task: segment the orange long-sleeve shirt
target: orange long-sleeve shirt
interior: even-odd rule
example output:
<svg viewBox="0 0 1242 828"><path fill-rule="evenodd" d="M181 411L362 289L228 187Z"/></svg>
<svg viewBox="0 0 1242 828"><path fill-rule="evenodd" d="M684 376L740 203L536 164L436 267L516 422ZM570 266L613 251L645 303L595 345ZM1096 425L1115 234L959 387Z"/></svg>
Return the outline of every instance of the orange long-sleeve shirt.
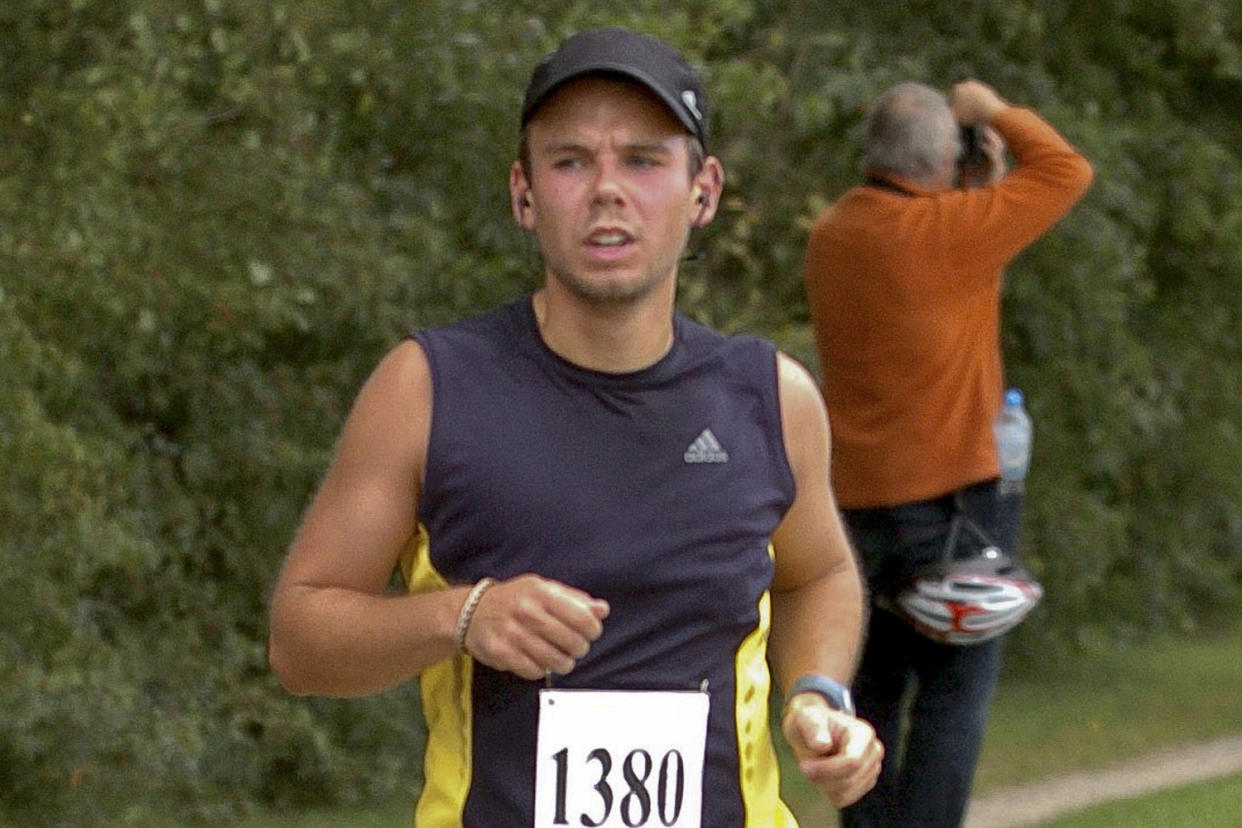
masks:
<svg viewBox="0 0 1242 828"><path fill-rule="evenodd" d="M1004 381L999 337L1000 293L1003 267L1064 215L1085 193L1093 176L1089 163L1051 126L1029 109L1008 107L993 120L1015 160L1015 166L1002 180L978 189L923 190L906 180L890 178L905 193L877 186L855 186L815 220L806 251L805 276L833 436L833 482L839 503L848 509L893 505L932 498L998 474L991 424L1001 405Z"/></svg>

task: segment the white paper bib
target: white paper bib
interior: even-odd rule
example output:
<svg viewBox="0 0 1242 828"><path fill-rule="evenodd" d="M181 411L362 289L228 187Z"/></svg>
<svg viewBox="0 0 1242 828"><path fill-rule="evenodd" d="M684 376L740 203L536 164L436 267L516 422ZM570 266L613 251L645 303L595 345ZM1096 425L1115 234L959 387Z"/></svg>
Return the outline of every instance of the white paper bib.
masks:
<svg viewBox="0 0 1242 828"><path fill-rule="evenodd" d="M709 696L705 691L650 691L540 690L534 828L581 826L588 828L701 828L702 789Z"/></svg>

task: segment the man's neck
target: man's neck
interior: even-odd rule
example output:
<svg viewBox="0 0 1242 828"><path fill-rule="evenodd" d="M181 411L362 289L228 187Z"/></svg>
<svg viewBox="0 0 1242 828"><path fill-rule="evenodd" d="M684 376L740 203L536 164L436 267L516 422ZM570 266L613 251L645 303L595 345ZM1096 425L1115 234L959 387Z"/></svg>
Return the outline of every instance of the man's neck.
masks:
<svg viewBox="0 0 1242 828"><path fill-rule="evenodd" d="M673 343L673 306L671 290L639 301L612 303L588 303L558 288L544 287L533 294L532 304L541 337L552 351L567 361L580 367L604 373L629 373L649 367L668 353Z"/></svg>

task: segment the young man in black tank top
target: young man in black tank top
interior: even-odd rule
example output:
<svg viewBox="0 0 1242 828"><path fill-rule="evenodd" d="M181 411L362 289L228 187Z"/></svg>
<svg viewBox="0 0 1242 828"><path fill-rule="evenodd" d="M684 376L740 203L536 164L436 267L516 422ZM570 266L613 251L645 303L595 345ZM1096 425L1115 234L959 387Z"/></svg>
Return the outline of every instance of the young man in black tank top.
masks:
<svg viewBox="0 0 1242 828"><path fill-rule="evenodd" d="M725 177L719 161L706 153L706 100L694 72L665 43L612 28L575 35L534 71L523 108L521 148L508 180L515 221L536 237L544 262L544 286L502 313L406 339L382 361L359 394L323 483L293 540L271 604L270 661L281 682L293 693L352 696L375 693L417 677L435 714L416 825L542 824L550 807L557 817L621 825L622 763L645 756L676 777L702 781L684 800L673 785L648 790L666 825L795 825L779 794L767 723L768 657L787 700L781 725L807 776L838 807L852 803L875 783L883 751L870 726L854 716L848 694L863 621L862 585L828 485L828 424L817 386L805 369L767 344L713 334L675 314L676 275L690 231L715 216ZM526 468L461 469L472 439L492 430L483 411L482 428L464 434L441 408L474 399L436 367L510 358L509 350L542 365L518 390L546 423L563 420L566 436L578 428L574 412L609 392L615 397L588 415L607 424L611 459L590 467L589 448L539 457ZM671 596L655 608L633 606L652 584L674 590L677 572L649 584L671 559L699 578L733 564L730 541L737 516L704 484L674 510L697 508L677 545L645 530L669 510L657 497L704 474L754 476L767 499L748 504L744 556L755 592L739 596L740 634L721 643L719 623L685 633L671 620L654 635L633 632L651 611L680 619ZM674 443L669 475L686 481L634 494L626 489L652 466L627 460L627 434L636 452L660 429L642 415L681 407L652 376L698 376L687 409L748 411L747 434L719 439L717 420ZM683 702L703 711L697 724L678 713L636 747L604 725L634 709L656 721ZM722 653L688 675L717 676L709 687L662 686L682 660L700 653L697 635ZM608 566L630 552L606 518L612 507L634 511L636 566ZM515 708L521 732L480 745L477 734ZM559 501L521 504L498 505L517 485ZM557 513L562 498L580 509L594 497L602 537L591 537L593 514ZM406 596L384 594L389 575L400 564L412 589ZM585 697L605 706L578 719L563 711ZM722 354L747 353L742 386ZM506 474L493 497L469 499L496 474ZM579 387L588 390L558 409L554 399ZM577 765L571 749L595 744L600 743ZM553 491L561 468L574 485ZM513 790L482 790L511 777ZM714 594L690 595L710 609ZM478 534L450 541L465 526Z"/></svg>

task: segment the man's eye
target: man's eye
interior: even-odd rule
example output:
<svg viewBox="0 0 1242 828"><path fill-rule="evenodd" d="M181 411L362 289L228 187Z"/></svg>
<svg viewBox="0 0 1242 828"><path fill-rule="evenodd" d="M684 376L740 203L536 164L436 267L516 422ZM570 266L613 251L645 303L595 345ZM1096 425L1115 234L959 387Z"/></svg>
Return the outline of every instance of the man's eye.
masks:
<svg viewBox="0 0 1242 828"><path fill-rule="evenodd" d="M566 157L555 160L553 164L554 168L560 170L570 170L577 169L583 166L583 162L580 158L574 157Z"/></svg>

